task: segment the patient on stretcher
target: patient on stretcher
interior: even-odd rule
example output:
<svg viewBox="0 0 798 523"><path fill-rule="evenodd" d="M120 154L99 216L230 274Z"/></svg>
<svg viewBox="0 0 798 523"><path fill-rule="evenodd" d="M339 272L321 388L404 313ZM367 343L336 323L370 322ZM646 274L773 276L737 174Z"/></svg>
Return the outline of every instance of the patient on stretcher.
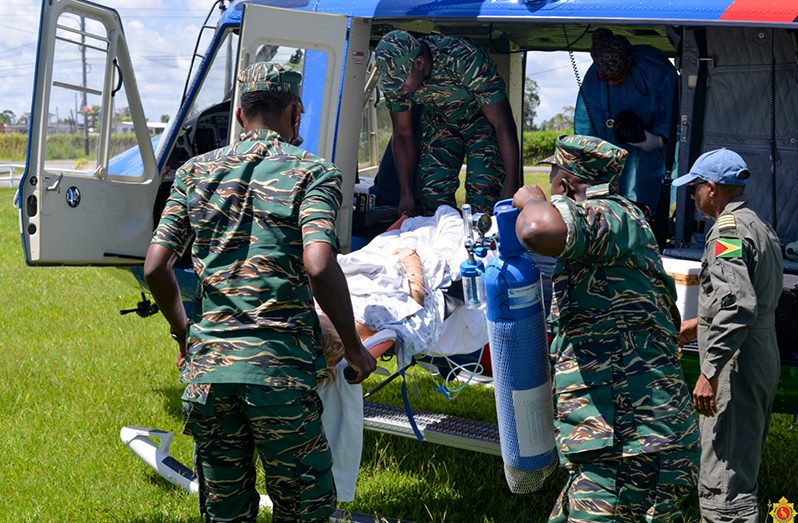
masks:
<svg viewBox="0 0 798 523"><path fill-rule="evenodd" d="M477 310L466 310L462 305L453 307L452 292L458 285L460 264L466 257L462 219L458 211L448 206L441 206L433 216L407 218L396 229L380 234L360 250L338 256L338 261L347 279L358 332L362 340L384 329L394 330L398 336L395 349L399 365L406 366L416 354L445 355L472 353L482 348L487 341L487 330L484 314Z"/></svg>
<svg viewBox="0 0 798 523"><path fill-rule="evenodd" d="M405 367L416 354L442 355L467 354L480 350L487 342L487 330L484 314L478 310L466 310L463 306L447 307L447 296L459 278L460 263L466 258L462 220L457 210L442 205L434 216L407 218L395 229L381 234L360 250L339 256L338 260L348 282L358 333L366 346L389 331L397 333L393 348L400 366ZM322 346L327 363L327 375L320 385L318 392L324 406L322 420L333 455L333 472L339 501L351 501L354 497L357 473L361 455L363 422L363 399L361 385L349 385L343 375L343 345L330 319L317 307L322 335Z"/></svg>
<svg viewBox="0 0 798 523"><path fill-rule="evenodd" d="M335 380L335 368L344 356L343 344L336 330L328 316L317 305L316 310L320 324L322 339L322 347L327 366L327 374L325 384ZM413 250L401 246L392 254L397 256L406 277L408 285L405 290L414 301L423 307L424 303L424 286L423 269L419 255ZM355 321L356 330L362 342L366 342L378 333L361 322ZM395 333L387 329L379 332L384 333L391 332L390 341L383 342L379 345L394 346Z"/></svg>

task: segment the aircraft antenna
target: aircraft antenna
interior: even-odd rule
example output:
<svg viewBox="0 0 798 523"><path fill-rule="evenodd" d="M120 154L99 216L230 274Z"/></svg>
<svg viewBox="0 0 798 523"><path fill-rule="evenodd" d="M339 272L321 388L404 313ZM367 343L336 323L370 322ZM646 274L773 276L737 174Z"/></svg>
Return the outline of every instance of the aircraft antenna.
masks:
<svg viewBox="0 0 798 523"><path fill-rule="evenodd" d="M192 77L191 73L193 70L196 59L198 56L198 50L204 29L211 28L215 29L215 27L209 27L208 22L214 12L214 9L218 6L219 10L223 12L226 8L225 4L225 0L216 0L209 10L196 41L189 68L189 72L186 78L183 93L181 97L181 107L185 101L188 91L189 84ZM202 56L200 57L204 59L206 57Z"/></svg>
<svg viewBox="0 0 798 523"><path fill-rule="evenodd" d="M573 54L572 45L569 40L565 25L562 26L562 27L570 60L578 86L578 95L582 100L585 106L588 117L590 122L591 130L590 134L594 134L598 133L598 128L595 124L591 109L583 93L582 83L575 58ZM581 39L588 30L590 26L589 26L577 40Z"/></svg>

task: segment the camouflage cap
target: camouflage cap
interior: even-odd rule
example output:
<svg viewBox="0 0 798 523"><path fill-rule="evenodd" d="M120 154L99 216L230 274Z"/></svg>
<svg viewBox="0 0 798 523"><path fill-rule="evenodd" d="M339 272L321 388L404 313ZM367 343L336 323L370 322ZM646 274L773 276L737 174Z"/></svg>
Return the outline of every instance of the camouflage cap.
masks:
<svg viewBox="0 0 798 523"><path fill-rule="evenodd" d="M418 40L407 32L400 30L395 30L386 34L377 45L375 52L377 65L381 73L381 88L384 93L390 94L397 93L407 79L411 69L413 61L418 57L421 51L421 46Z"/></svg>
<svg viewBox="0 0 798 523"><path fill-rule="evenodd" d="M555 154L539 162L556 165L581 179L594 183L611 183L622 173L628 153L625 149L616 146L599 138L581 135L562 135L556 140Z"/></svg>
<svg viewBox="0 0 798 523"><path fill-rule="evenodd" d="M238 78L240 94L259 91L290 94L299 97L301 94L301 88L302 74L296 70L284 68L282 65L272 62L258 62L249 66L239 73Z"/></svg>

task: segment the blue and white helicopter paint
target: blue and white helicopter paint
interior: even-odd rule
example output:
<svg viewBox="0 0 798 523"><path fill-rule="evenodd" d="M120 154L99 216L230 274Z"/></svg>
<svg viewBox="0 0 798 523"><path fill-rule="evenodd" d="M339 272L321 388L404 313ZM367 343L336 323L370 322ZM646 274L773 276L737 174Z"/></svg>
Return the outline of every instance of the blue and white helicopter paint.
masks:
<svg viewBox="0 0 798 523"><path fill-rule="evenodd" d="M798 4L791 0L638 0L488 0L459 2L444 0L220 0L211 8L197 42L197 52L174 116L161 136L150 137L121 20L115 10L84 0L43 0L26 167L17 195L23 251L28 265L109 265L127 268L141 282L141 264L175 169L192 156L226 144L240 132L232 115L238 100L235 72L262 58L281 60L302 68L304 74L302 135L307 149L334 161L344 174L344 202L337 226L342 249L350 249L354 230L368 215L355 209L357 182L375 171L358 164L364 121L374 126L374 117L362 117L378 81L370 55L382 35L393 29L467 36L486 46L505 79L519 131L527 51L588 50L590 30L604 26L628 37L633 44L650 44L673 58L680 72L679 109L670 137L677 141L675 178L703 151L726 144L744 155L754 172L750 193L755 208L775 225L784 244L798 240L798 78ZM88 169L65 169L47 161L48 121L54 102L64 93L91 98L101 108ZM679 191L661 219L670 223L668 257L696 261L708 223L696 213L687 194ZM782 347L784 364L776 410L792 413L798 404L798 346ZM124 95L138 146L113 156L114 110L122 107ZM77 67L58 67L56 59L78 49L92 54L103 66L95 68L89 85ZM186 259L177 271L186 299L192 298L198 284ZM798 262L786 261L785 285L796 284ZM686 372L697 372L697 356L688 351L683 360ZM129 429L126 444L148 434ZM373 143L364 152L377 165ZM168 443L159 447L150 441L150 446L168 454ZM176 467L183 480L191 473Z"/></svg>

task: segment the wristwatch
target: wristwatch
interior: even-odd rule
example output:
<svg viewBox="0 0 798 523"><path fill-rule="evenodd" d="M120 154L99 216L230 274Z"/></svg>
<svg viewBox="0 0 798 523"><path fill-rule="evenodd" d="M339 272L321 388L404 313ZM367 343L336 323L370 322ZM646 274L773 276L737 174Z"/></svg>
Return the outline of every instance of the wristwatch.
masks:
<svg viewBox="0 0 798 523"><path fill-rule="evenodd" d="M173 340L174 340L178 343L181 343L185 342L188 328L182 335L178 334L173 330L175 329L170 328L170 334Z"/></svg>

